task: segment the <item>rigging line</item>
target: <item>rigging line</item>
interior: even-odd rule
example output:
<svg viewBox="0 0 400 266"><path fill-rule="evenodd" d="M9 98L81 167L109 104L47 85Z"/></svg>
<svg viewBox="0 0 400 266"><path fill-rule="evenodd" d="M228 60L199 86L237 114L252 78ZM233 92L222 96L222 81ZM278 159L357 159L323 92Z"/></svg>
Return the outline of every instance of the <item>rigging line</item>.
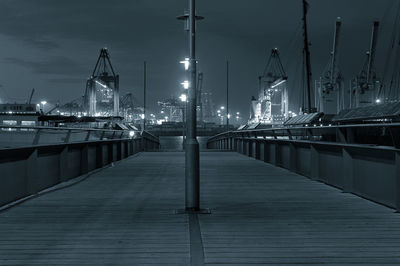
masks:
<svg viewBox="0 0 400 266"><path fill-rule="evenodd" d="M400 12L400 2L399 2L396 10L395 19L393 23L392 30L391 41L388 46L387 51L384 67L384 74L383 78L382 83L387 80L390 65L392 60L391 56L393 52L392 50L395 48L396 37L398 30L399 26Z"/></svg>

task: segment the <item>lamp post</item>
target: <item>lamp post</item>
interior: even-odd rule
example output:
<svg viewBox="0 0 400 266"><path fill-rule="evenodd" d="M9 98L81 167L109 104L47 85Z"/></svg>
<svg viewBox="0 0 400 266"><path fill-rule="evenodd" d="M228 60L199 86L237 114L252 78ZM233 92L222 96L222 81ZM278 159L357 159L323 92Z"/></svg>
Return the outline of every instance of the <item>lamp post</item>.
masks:
<svg viewBox="0 0 400 266"><path fill-rule="evenodd" d="M41 101L41 113L44 114L44 108L47 103L47 101Z"/></svg>
<svg viewBox="0 0 400 266"><path fill-rule="evenodd" d="M229 130L229 97L229 61L227 61L226 64L226 127L227 133Z"/></svg>
<svg viewBox="0 0 400 266"><path fill-rule="evenodd" d="M146 125L146 89L147 83L146 85L147 80L147 76L146 78L147 72L147 65L146 61L144 61L143 68L143 118L143 131L145 131Z"/></svg>
<svg viewBox="0 0 400 266"><path fill-rule="evenodd" d="M189 57L187 69L189 72L189 81L187 85L183 85L188 87L187 103L186 124L185 158L185 212L196 212L200 211L200 181L199 158L199 144L197 140L196 123L196 80L197 74L196 63L196 53L195 23L196 19L202 19L202 17L195 15L195 0L188 0L189 6L189 13L177 18L185 21L185 30L188 30L189 36Z"/></svg>

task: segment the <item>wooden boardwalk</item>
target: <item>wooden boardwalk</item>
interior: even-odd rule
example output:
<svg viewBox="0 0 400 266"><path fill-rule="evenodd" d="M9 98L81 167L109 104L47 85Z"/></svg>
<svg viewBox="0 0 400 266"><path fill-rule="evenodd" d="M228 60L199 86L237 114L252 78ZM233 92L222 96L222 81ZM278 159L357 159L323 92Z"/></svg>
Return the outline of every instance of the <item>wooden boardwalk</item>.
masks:
<svg viewBox="0 0 400 266"><path fill-rule="evenodd" d="M212 209L212 214L198 215L196 221L200 228L200 240L191 235L193 222L186 214L175 214L174 210L184 207L184 154L179 152L143 153L120 162L95 174L75 185L43 195L0 213L0 265L192 265L258 265L321 264L400 265L400 215L393 210L328 186L239 154L228 152L205 152L201 154L202 190L202 206ZM199 242L204 261L191 261L190 254L199 251Z"/></svg>

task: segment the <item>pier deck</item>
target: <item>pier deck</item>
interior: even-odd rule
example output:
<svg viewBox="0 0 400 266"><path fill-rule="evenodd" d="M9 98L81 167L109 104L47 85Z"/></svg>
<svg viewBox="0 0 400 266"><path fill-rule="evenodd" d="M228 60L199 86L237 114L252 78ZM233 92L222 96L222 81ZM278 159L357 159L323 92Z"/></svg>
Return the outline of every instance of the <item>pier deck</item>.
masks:
<svg viewBox="0 0 400 266"><path fill-rule="evenodd" d="M86 179L72 186L45 194L0 213L0 265L192 265L216 265L339 264L356 264L369 265L400 264L400 215L393 210L285 170L233 152L201 152L202 194L202 206L211 209L213 213L197 215L197 219L192 219L186 214L175 214L174 210L182 208L184 203L184 154L180 152L158 152L138 154L92 174ZM201 234L195 234L197 226Z"/></svg>

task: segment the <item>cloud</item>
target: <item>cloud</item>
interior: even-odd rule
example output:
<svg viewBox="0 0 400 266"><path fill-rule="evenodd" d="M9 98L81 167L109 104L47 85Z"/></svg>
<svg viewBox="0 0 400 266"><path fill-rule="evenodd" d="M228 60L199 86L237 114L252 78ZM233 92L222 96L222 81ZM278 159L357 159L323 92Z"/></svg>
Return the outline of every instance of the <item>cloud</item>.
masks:
<svg viewBox="0 0 400 266"><path fill-rule="evenodd" d="M13 64L27 68L32 70L33 73L40 74L54 75L71 76L82 75L90 71L83 65L75 61L70 58L63 56L48 56L45 60L37 61L29 60L13 57L7 57L3 60L7 63Z"/></svg>

